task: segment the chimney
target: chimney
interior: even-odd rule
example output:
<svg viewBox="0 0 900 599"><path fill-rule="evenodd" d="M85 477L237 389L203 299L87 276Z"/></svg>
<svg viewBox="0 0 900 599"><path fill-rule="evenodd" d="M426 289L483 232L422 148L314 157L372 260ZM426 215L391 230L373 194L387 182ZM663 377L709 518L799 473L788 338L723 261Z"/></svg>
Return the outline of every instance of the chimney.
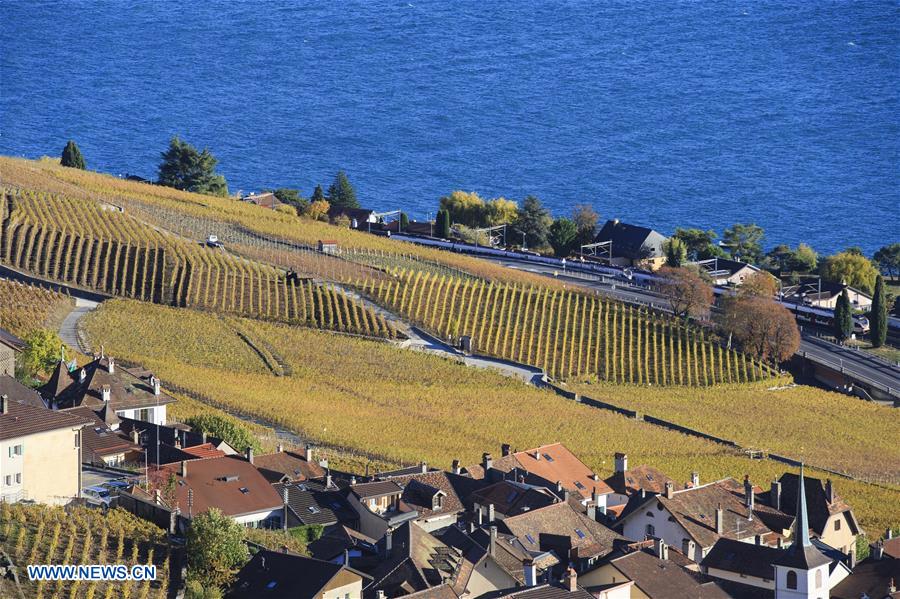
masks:
<svg viewBox="0 0 900 599"><path fill-rule="evenodd" d="M452 473L458 475L461 473L460 462L458 459L456 459L452 461Z"/></svg>
<svg viewBox="0 0 900 599"><path fill-rule="evenodd" d="M890 540L893 538L893 530L890 528L888 528L887 530L886 528L885 539Z"/></svg>
<svg viewBox="0 0 900 599"><path fill-rule="evenodd" d="M276 447L276 453L283 453L284 451L284 447L282 444L278 444Z"/></svg>
<svg viewBox="0 0 900 599"><path fill-rule="evenodd" d="M104 385L102 388L102 400L105 402L109 402L111 398L111 387L108 385Z"/></svg>
<svg viewBox="0 0 900 599"><path fill-rule="evenodd" d="M386 599L386 595L384 590L377 590L376 593L376 599Z"/></svg>
<svg viewBox="0 0 900 599"><path fill-rule="evenodd" d="M108 366L107 364L107 369L109 374L114 374L115 372L115 364L114 360L112 356L107 357Z"/></svg>
<svg viewBox="0 0 900 599"><path fill-rule="evenodd" d="M205 444L207 443L207 432L205 431L201 433L202 443Z"/></svg>
<svg viewBox="0 0 900 599"><path fill-rule="evenodd" d="M79 372L79 382L83 383L86 379L86 372L84 368L81 368Z"/></svg>
<svg viewBox="0 0 900 599"><path fill-rule="evenodd" d="M835 502L835 497L834 488L831 479L826 480L825 490L828 503L831 504Z"/></svg>
<svg viewBox="0 0 900 599"><path fill-rule="evenodd" d="M138 445L140 440L139 436L140 434L138 430L139 429L134 428L131 432L131 437L133 444Z"/></svg>
<svg viewBox="0 0 900 599"><path fill-rule="evenodd" d="M185 460L181 461L181 466L180 470L181 470L180 474L182 478L186 478L187 476L187 462L188 461Z"/></svg>
<svg viewBox="0 0 900 599"><path fill-rule="evenodd" d="M333 484L332 475L330 474L330 470L328 470L326 476L326 489L328 489L332 488Z"/></svg>
<svg viewBox="0 0 900 599"><path fill-rule="evenodd" d="M342 563L345 567L350 565L349 550L345 549L343 553L343 559Z"/></svg>
<svg viewBox="0 0 900 599"><path fill-rule="evenodd" d="M596 512L597 511L596 507L596 503L590 501L586 506L587 514L586 514L589 519L596 521L597 517Z"/></svg>
<svg viewBox="0 0 900 599"><path fill-rule="evenodd" d="M482 466L485 472L485 477L487 477L487 473L492 467L492 457L490 453L483 453Z"/></svg>
<svg viewBox="0 0 900 599"><path fill-rule="evenodd" d="M778 549L783 549L784 545L784 538L780 536L777 539L776 544Z"/></svg>
<svg viewBox="0 0 900 599"><path fill-rule="evenodd" d="M483 513L482 506L476 502L473 507L473 510L475 514L478 526L484 525L483 517Z"/></svg>
<svg viewBox="0 0 900 599"><path fill-rule="evenodd" d="M534 454L534 457L536 461L540 461L541 459L541 454L539 450L536 450Z"/></svg>
<svg viewBox="0 0 900 599"><path fill-rule="evenodd" d="M871 555L874 560L879 560L883 559L884 554L883 545L883 541L880 540L870 546L871 551Z"/></svg>
<svg viewBox="0 0 900 599"><path fill-rule="evenodd" d="M527 557L523 560L524 582L525 587L534 587L537 583L537 574L536 567L531 557Z"/></svg>
<svg viewBox="0 0 900 599"><path fill-rule="evenodd" d="M160 505L162 503L161 498L161 492L157 487L154 492L154 501L156 505Z"/></svg>
<svg viewBox="0 0 900 599"><path fill-rule="evenodd" d="M691 486L695 488L700 486L700 480L699 473L695 471L691 473Z"/></svg>
<svg viewBox="0 0 900 599"><path fill-rule="evenodd" d="M623 453L615 453L615 473L623 473L628 469L627 464L627 454Z"/></svg>
<svg viewBox="0 0 900 599"><path fill-rule="evenodd" d="M773 481L771 484L770 493L770 503L773 508L780 511L781 509L781 483L777 481Z"/></svg>
<svg viewBox="0 0 900 599"><path fill-rule="evenodd" d="M674 485L671 481L667 481L665 484L665 497L669 499L673 498L674 492Z"/></svg>
<svg viewBox="0 0 900 599"><path fill-rule="evenodd" d="M487 518L488 522L493 522L495 519L495 508L493 503L487 505Z"/></svg>
<svg viewBox="0 0 900 599"><path fill-rule="evenodd" d="M355 476L356 475L351 475L350 480L350 486L355 485L357 484L357 480Z"/></svg>
<svg viewBox="0 0 900 599"><path fill-rule="evenodd" d="M756 545L763 545L763 535L759 534L755 535L755 541L754 541Z"/></svg>
<svg viewBox="0 0 900 599"><path fill-rule="evenodd" d="M9 411L9 398L7 394L2 394L4 395L0 395L0 414L7 414Z"/></svg>
<svg viewBox="0 0 900 599"><path fill-rule="evenodd" d="M657 557L662 560L668 560L668 547L664 540L660 538L654 538L654 548L653 550Z"/></svg>
<svg viewBox="0 0 900 599"><path fill-rule="evenodd" d="M305 459L308 463L313 461L313 447L310 443L305 446Z"/></svg>
<svg viewBox="0 0 900 599"><path fill-rule="evenodd" d="M888 589L888 593L892 595L897 592L897 587L896 587L894 578L893 577L890 579L890 583Z"/></svg>
<svg viewBox="0 0 900 599"><path fill-rule="evenodd" d="M574 568L569 567L567 571L562 580L564 588L570 592L576 592L578 587L577 586L577 574Z"/></svg>
<svg viewBox="0 0 900 599"><path fill-rule="evenodd" d="M595 481L599 481L600 479L600 478L599 474L595 473L594 472L591 476L591 479Z"/></svg>
<svg viewBox="0 0 900 599"><path fill-rule="evenodd" d="M158 397L161 393L161 391L160 384L161 386L160 380L154 376L151 377L151 382L153 389L153 394Z"/></svg>
<svg viewBox="0 0 900 599"><path fill-rule="evenodd" d="M245 456L248 462L252 464L254 463L254 452L252 446L248 446L245 451Z"/></svg>
<svg viewBox="0 0 900 599"><path fill-rule="evenodd" d="M489 530L490 532L489 547L488 549L489 555L494 556L496 551L497 533L497 526L491 526Z"/></svg>
<svg viewBox="0 0 900 599"><path fill-rule="evenodd" d="M754 509L754 497L753 488L752 484L749 479L749 475L745 475L744 482L745 506L752 510Z"/></svg>
<svg viewBox="0 0 900 599"><path fill-rule="evenodd" d="M384 558L387 559L391 557L392 551L392 531L389 527L385 532L384 539Z"/></svg>
<svg viewBox="0 0 900 599"><path fill-rule="evenodd" d="M421 461L421 473L424 474L428 472L428 468L427 463L423 461L422 463Z"/></svg>
<svg viewBox="0 0 900 599"><path fill-rule="evenodd" d="M502 444L501 447L501 452L503 457L509 456L511 452L511 446L508 444Z"/></svg>
<svg viewBox="0 0 900 599"><path fill-rule="evenodd" d="M724 526L723 525L723 510L720 505L716 510L715 515L715 529L717 534L722 535Z"/></svg>

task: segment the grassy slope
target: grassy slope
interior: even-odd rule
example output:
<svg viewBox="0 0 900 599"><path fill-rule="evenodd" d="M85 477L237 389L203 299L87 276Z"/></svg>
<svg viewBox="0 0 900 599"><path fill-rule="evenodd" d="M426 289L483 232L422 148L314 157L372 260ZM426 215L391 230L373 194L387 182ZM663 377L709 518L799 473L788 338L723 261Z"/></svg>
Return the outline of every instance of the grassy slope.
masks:
<svg viewBox="0 0 900 599"><path fill-rule="evenodd" d="M574 403L484 370L470 369L438 357L401 350L387 343L359 340L309 330L245 320L246 328L267 339L293 366L293 377L275 377L260 368L235 372L228 368L228 355L194 354L190 346L178 342L177 332L190 322L190 334L197 344L225 345L214 316L200 312L176 318L187 311L119 300L103 307L90 318L87 328L92 337L102 337L110 353L141 362L158 372L165 382L172 381L203 394L221 407L258 416L323 442L380 454L392 461L411 463L422 460L446 468L454 457L466 463L477 463L483 451L496 451L504 441L520 449L561 440L603 476L612 472L612 454L626 450L634 464L651 463L684 481L696 469L704 480L747 473L762 486L785 470L783 466L769 461L751 461L721 446ZM837 482L839 492L850 501L866 527L879 530L896 520L900 491L842 480ZM151 348L144 338L149 330L159 331L159 346ZM124 318L134 318L132 327L114 326Z"/></svg>

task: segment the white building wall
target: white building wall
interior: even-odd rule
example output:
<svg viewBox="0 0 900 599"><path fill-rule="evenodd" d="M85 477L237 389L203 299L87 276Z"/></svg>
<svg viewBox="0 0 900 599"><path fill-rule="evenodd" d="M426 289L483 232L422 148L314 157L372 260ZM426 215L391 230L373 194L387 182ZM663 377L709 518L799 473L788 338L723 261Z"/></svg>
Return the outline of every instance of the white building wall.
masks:
<svg viewBox="0 0 900 599"><path fill-rule="evenodd" d="M781 567L776 567L776 599L830 599L828 563L818 568L807 571ZM787 589L787 577L789 571L794 571L797 575L797 589ZM820 575L820 584L817 584L816 572Z"/></svg>

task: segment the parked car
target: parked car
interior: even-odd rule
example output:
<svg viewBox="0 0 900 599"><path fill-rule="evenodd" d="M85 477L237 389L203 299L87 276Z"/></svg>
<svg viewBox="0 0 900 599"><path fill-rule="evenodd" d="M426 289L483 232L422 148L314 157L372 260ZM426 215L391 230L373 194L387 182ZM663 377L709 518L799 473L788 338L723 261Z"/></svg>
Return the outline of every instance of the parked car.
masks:
<svg viewBox="0 0 900 599"><path fill-rule="evenodd" d="M224 247L223 243L218 239L217 235L211 234L207 237L205 244L209 247L218 248Z"/></svg>
<svg viewBox="0 0 900 599"><path fill-rule="evenodd" d="M95 486L87 487L82 490L82 496L86 499L89 504L93 504L102 507L109 507L112 499L110 490L103 486L97 485Z"/></svg>

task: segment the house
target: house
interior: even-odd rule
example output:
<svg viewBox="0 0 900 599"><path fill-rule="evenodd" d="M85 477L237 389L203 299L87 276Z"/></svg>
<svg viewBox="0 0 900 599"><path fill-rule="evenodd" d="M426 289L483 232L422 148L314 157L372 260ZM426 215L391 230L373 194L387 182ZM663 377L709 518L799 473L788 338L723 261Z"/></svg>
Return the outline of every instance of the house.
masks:
<svg viewBox="0 0 900 599"><path fill-rule="evenodd" d="M293 451L285 451L282 445L278 445L276 453L255 456L254 463L263 475L272 483L279 482L304 481L312 479L324 478L326 474L324 467L314 461L313 456L313 448L310 444L306 446L302 455Z"/></svg>
<svg viewBox="0 0 900 599"><path fill-rule="evenodd" d="M783 300L818 308L833 310L836 306L838 298L846 286L851 306L854 310L866 311L871 309L872 297L864 292L848 286L815 278L810 280L802 281L798 284L783 287Z"/></svg>
<svg viewBox="0 0 900 599"><path fill-rule="evenodd" d="M740 286L749 277L758 273L764 273L769 276L772 276L754 265L730 259L716 257L711 259L701 260L694 263L697 266L711 278L714 285L721 286Z"/></svg>
<svg viewBox="0 0 900 599"><path fill-rule="evenodd" d="M265 192L259 194L251 193L241 198L242 202L250 203L264 208L273 209L282 204L277 198L273 192Z"/></svg>
<svg viewBox="0 0 900 599"><path fill-rule="evenodd" d="M338 242L335 240L318 240L317 245L317 250L321 253L332 254L336 254L338 251Z"/></svg>
<svg viewBox="0 0 900 599"><path fill-rule="evenodd" d="M64 504L80 495L81 483L81 465L82 429L91 422L75 414L51 411L42 406L34 405L32 392L10 377L0 374L3 392L0 396L0 500L10 502L28 500L43 503Z"/></svg>
<svg viewBox="0 0 900 599"><path fill-rule="evenodd" d="M711 581L701 582L696 575L687 571L684 566L690 561L685 557L680 555L676 558L676 551L667 547L664 541L657 540L652 549L646 548L628 551L605 561L596 568L581 574L578 579L584 587L592 591L596 587L602 588L626 582L634 583L627 597L654 599L712 599L716 598L727 599L731 596Z"/></svg>
<svg viewBox="0 0 900 599"><path fill-rule="evenodd" d="M464 476L437 470L430 470L426 464L421 464L411 473L396 474L384 473L377 475L378 479L394 482L402 488L400 499L401 505L418 513L416 521L422 528L429 532L449 526L455 523L458 517L465 509L462 498L469 495L471 491L481 486L480 482Z"/></svg>
<svg viewBox="0 0 900 599"><path fill-rule="evenodd" d="M518 585L523 578L522 560L516 560L511 569L507 567L508 563L499 556L509 556L509 551L501 551L496 527L491 527L487 535L483 535L481 543L477 541L458 527L453 526L444 530L438 537L446 545L460 552L462 559L459 569L454 577L449 581L450 587L456 595L462 599L480 597L486 594Z"/></svg>
<svg viewBox="0 0 900 599"><path fill-rule="evenodd" d="M87 406L98 411L108 405L120 417L161 424L166 423L166 405L175 402L175 398L162 391L159 379L149 373L130 370L117 365L113 357L101 354L79 369L70 371L70 366L63 359L59 360L48 382L38 389L51 409L62 409L81 406Z"/></svg>
<svg viewBox="0 0 900 599"><path fill-rule="evenodd" d="M362 558L377 559L378 549L376 540L361 533L354 529L342 524L337 524L326 527L319 539L313 541L307 546L308 550L313 557L327 561L343 560L344 552L347 551L347 556L351 563Z"/></svg>
<svg viewBox="0 0 900 599"><path fill-rule="evenodd" d="M26 345L24 341L4 329L0 328L0 376L4 376L14 377L16 366L16 355L24 350Z"/></svg>
<svg viewBox="0 0 900 599"><path fill-rule="evenodd" d="M646 494L660 494L664 492L666 483L675 482L666 475L652 466L642 465L629 469L627 453L616 453L614 457L614 473L604 481L613 491L607 498L607 509L614 513L619 514L631 497L642 492ZM699 475L691 477L696 481L692 486L699 486Z"/></svg>
<svg viewBox="0 0 900 599"><path fill-rule="evenodd" d="M549 582L553 579L553 570L561 564L560 559L551 551L528 551L514 535L499 531L496 527L470 529L472 532L465 533L463 528L453 527L440 535L441 539L451 545L456 546L451 540L457 534L449 532L454 530L462 534L489 552L495 562L515 579L517 585L524 585L529 581L534 583Z"/></svg>
<svg viewBox="0 0 900 599"><path fill-rule="evenodd" d="M886 538L870 545L870 556L856 565L851 574L831 589L830 595L831 599L858 599L862 597L867 597L871 599L900 599L900 538L892 538L890 529Z"/></svg>
<svg viewBox="0 0 900 599"><path fill-rule="evenodd" d="M616 219L606 222L594 239L594 243L610 243L611 264L619 266L628 266L646 268L656 270L665 264L665 257L664 244L668 238L649 228L623 223Z"/></svg>
<svg viewBox="0 0 900 599"><path fill-rule="evenodd" d="M288 520L288 527L311 525L331 526L338 524L344 524L357 527L359 518L356 512L349 504L336 485L328 485L323 481L315 481L307 480L303 482L286 482L273 484L274 489L281 498L287 492Z"/></svg>
<svg viewBox="0 0 900 599"><path fill-rule="evenodd" d="M145 459L143 449L139 443L132 437L120 430L120 420L114 411L103 408L99 413L85 406L60 411L77 415L91 424L82 428L82 459L84 464L106 467L119 467L128 464L136 464L143 468Z"/></svg>
<svg viewBox="0 0 900 599"><path fill-rule="evenodd" d="M362 599L363 583L369 580L367 576L343 564L337 564L292 554L261 550L238 572L236 579L226 597L230 599L259 599L268 597L282 599Z"/></svg>
<svg viewBox="0 0 900 599"><path fill-rule="evenodd" d="M482 463L465 469L472 478L493 482L507 479L550 488L573 493L584 505L593 501L599 511L605 512L608 496L612 493L612 489L560 442L523 451L512 451L508 444L501 445L501 458L496 460L488 453L483 454Z"/></svg>
<svg viewBox="0 0 900 599"><path fill-rule="evenodd" d="M546 552L551 551L565 564L574 564L577 571L582 572L604 557L608 555L624 540L620 535L576 510L565 501L501 520L497 524L499 530L514 536L528 552Z"/></svg>
<svg viewBox="0 0 900 599"><path fill-rule="evenodd" d="M614 584L606 588L594 588L589 591L579 584L578 573L570 567L559 580L541 584L526 584L524 589L513 589L495 596L496 599L629 599L632 583L626 582Z"/></svg>
<svg viewBox="0 0 900 599"><path fill-rule="evenodd" d="M699 563L721 537L776 545L778 538L788 536L794 518L768 506L756 503L754 488L746 477L743 485L730 478L706 484L675 491L673 482L666 483L664 493L633 495L615 526L625 537L637 541L653 538L663 539L667 545L678 548L685 555Z"/></svg>
<svg viewBox="0 0 900 599"><path fill-rule="evenodd" d="M472 505L477 518L479 514L488 522L512 516L560 502L559 498L546 488L508 480L503 480L475 491L468 497Z"/></svg>
<svg viewBox="0 0 900 599"><path fill-rule="evenodd" d="M804 477L805 495L808 507L808 521L814 536L829 546L833 547L844 553L856 557L856 538L863 532L851 508L837 493L834 485L830 479L823 482L818 478ZM797 494L799 475L791 473L786 473L771 484L770 491L764 498L766 504L791 516L796 516Z"/></svg>
<svg viewBox="0 0 900 599"><path fill-rule="evenodd" d="M165 488L170 478L174 477L175 487L174 505L168 507L180 509L181 520L191 520L193 516L215 507L242 525L253 528L281 528L284 511L283 498L252 464L252 449L247 459L237 456L228 456L204 459L186 460L176 464L169 464L151 472L150 476L158 488ZM183 527L187 524L183 521L179 523Z"/></svg>
<svg viewBox="0 0 900 599"><path fill-rule="evenodd" d="M358 514L360 523L359 529L363 534L376 539L380 539L390 530L404 523L418 518L420 514L400 501L403 490L395 481L387 480L354 484L350 486L347 498L351 506Z"/></svg>
<svg viewBox="0 0 900 599"><path fill-rule="evenodd" d="M349 222L349 228L367 231L372 224L378 223L378 218L375 211L367 209L335 206L330 206L328 212L328 218L332 223L345 217Z"/></svg>

